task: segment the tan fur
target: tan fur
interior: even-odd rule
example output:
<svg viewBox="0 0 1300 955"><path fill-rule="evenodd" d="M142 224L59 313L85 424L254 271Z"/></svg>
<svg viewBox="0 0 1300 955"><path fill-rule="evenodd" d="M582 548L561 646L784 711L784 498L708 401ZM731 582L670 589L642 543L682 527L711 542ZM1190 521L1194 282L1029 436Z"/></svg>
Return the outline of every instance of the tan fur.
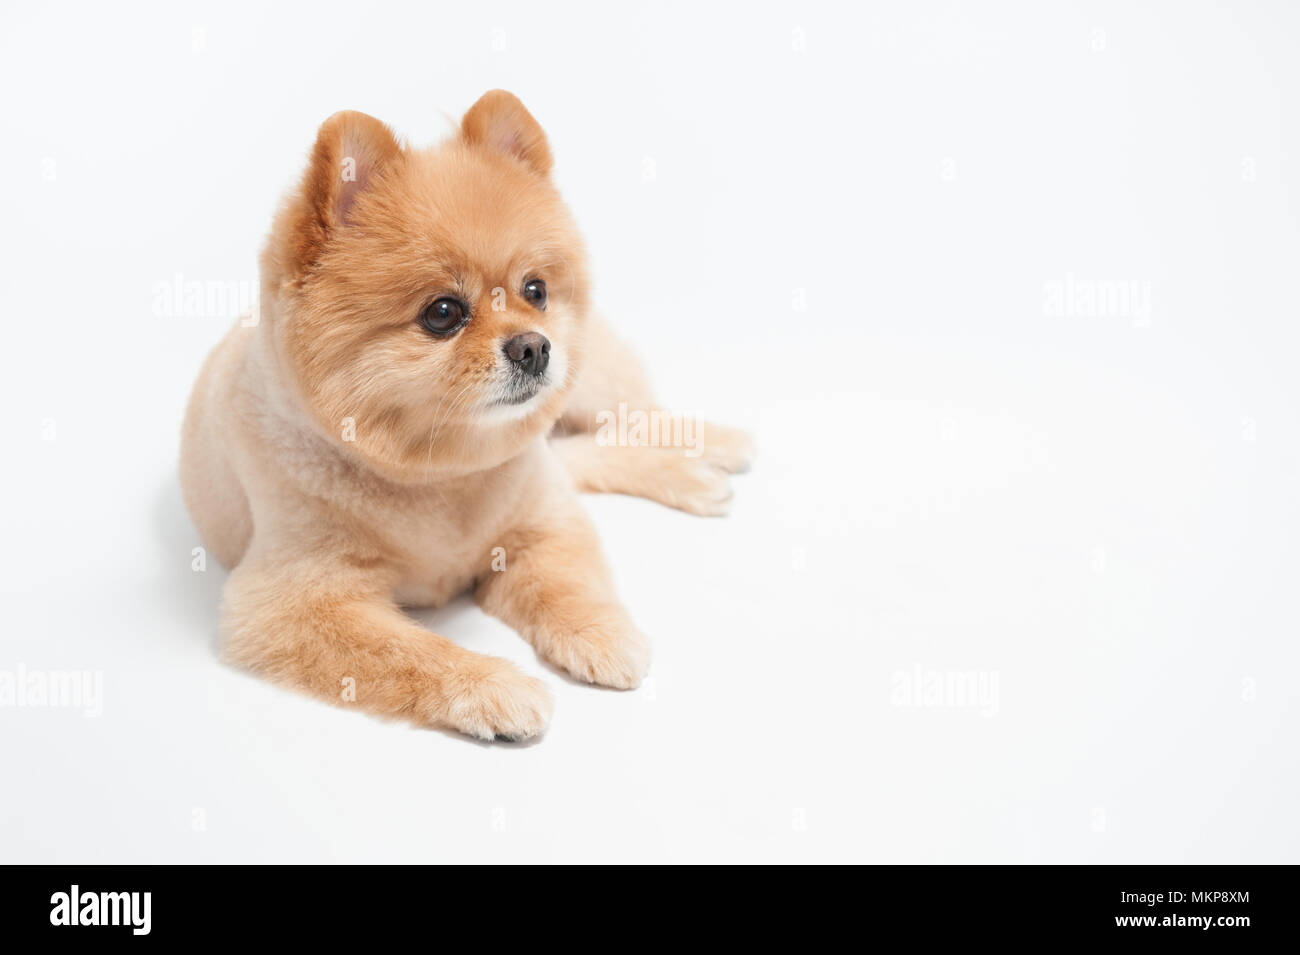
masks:
<svg viewBox="0 0 1300 955"><path fill-rule="evenodd" d="M617 600L593 528L578 503L575 487L643 495L697 513L721 513L730 495L725 472L744 468L752 451L743 433L705 424L703 448L614 447L596 442L597 416L623 402L635 408L658 408L635 360L590 311L585 252L571 217L549 179L551 153L541 128L513 95L493 90L467 112L459 135L428 151L406 149L381 122L358 113L339 113L322 125L302 182L283 204L263 254L260 321L232 329L203 366L186 415L180 474L188 508L210 552L231 569L222 607L223 653L228 660L323 698L484 738L524 738L542 733L551 717L551 697L544 684L501 659L475 654L418 626L398 609L403 605L439 605L465 590L531 642L540 656L579 679L614 687L636 687L649 666L649 647ZM506 371L501 345L512 335L536 331L551 341L549 379L538 395L521 406L495 407ZM471 305L469 323L450 339L432 336L416 319L425 305L448 294ZM550 300L541 312L521 294L526 281L545 280ZM560 419L563 436L546 438Z"/></svg>

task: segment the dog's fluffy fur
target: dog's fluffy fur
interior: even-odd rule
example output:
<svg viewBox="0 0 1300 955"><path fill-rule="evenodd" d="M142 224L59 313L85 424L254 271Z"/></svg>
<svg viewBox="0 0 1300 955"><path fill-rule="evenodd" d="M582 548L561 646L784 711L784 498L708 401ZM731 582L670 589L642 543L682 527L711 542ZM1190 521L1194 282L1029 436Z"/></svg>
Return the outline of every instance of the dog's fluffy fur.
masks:
<svg viewBox="0 0 1300 955"><path fill-rule="evenodd" d="M455 137L430 150L410 150L374 117L340 112L322 124L303 180L281 207L262 257L260 321L238 324L211 353L196 384L184 426L180 472L187 505L209 551L230 568L220 622L226 659L323 698L488 739L532 737L546 729L553 705L546 685L504 660L473 653L417 625L398 607L438 605L471 588L480 605L519 631L544 659L582 680L623 689L637 686L648 669L650 648L617 600L594 532L574 489L642 495L699 514L722 513L731 497L727 472L743 469L752 452L743 432L705 424L699 451L597 442L598 415L616 407L658 411L635 359L589 309L585 253L573 220L550 180L551 154L544 132L514 95L493 90L468 110ZM550 361L535 396L515 405L501 402L516 372L502 346L514 336L533 331L550 340ZM447 295L469 305L470 320L451 338L431 334L417 319L428 304ZM543 279L549 295L544 311L522 293L526 282Z"/></svg>

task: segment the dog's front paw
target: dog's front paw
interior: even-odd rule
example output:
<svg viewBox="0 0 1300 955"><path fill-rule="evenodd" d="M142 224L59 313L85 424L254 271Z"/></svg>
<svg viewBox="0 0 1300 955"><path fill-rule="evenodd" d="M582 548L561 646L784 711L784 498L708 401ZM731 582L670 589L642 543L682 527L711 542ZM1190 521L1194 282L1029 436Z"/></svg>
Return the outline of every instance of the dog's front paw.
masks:
<svg viewBox="0 0 1300 955"><path fill-rule="evenodd" d="M466 734L487 740L517 741L541 735L549 724L553 710L553 701L550 691L543 682L525 674L508 661L489 657L471 672L456 673L444 686L445 697L440 702L434 721Z"/></svg>
<svg viewBox="0 0 1300 955"><path fill-rule="evenodd" d="M729 474L720 466L711 462L707 457L689 457L679 452L671 452L659 458L654 487L655 496L664 504L700 516L721 516L727 514L731 506L733 495Z"/></svg>
<svg viewBox="0 0 1300 955"><path fill-rule="evenodd" d="M747 432L705 422L701 427L701 440L698 446L686 451L671 450L643 469L649 481L648 495L672 507L700 516L721 516L729 513L733 495L729 474L747 471L754 457L754 441Z"/></svg>
<svg viewBox="0 0 1300 955"><path fill-rule="evenodd" d="M619 689L633 689L639 685L649 669L651 654L649 641L626 620L617 619L591 623L550 639L544 651L544 657L576 678L591 683Z"/></svg>
<svg viewBox="0 0 1300 955"><path fill-rule="evenodd" d="M748 432L704 421L701 427L701 446L703 459L727 472L739 473L749 470L756 452L754 439Z"/></svg>

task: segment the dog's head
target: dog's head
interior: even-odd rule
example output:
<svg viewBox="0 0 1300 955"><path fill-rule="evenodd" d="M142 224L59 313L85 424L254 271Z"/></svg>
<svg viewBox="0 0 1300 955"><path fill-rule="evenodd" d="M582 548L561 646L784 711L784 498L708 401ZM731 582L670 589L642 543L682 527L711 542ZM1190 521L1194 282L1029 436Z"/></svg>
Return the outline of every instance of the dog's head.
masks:
<svg viewBox="0 0 1300 955"><path fill-rule="evenodd" d="M471 470L503 461L551 427L561 412L581 358L588 294L585 251L572 219L550 179L551 155L543 129L514 96L500 90L487 93L466 113L456 136L429 150L406 149L383 123L362 113L336 113L321 126L304 179L279 214L263 258L263 292L277 359L319 426L383 473L405 480Z"/></svg>

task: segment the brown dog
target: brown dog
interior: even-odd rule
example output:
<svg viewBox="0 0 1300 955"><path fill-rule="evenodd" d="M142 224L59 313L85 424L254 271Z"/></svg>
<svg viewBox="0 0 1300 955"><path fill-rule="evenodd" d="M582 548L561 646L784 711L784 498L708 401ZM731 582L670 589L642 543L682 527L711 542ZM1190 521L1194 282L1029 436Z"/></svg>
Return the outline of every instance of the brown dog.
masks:
<svg viewBox="0 0 1300 955"><path fill-rule="evenodd" d="M231 572L222 610L223 648L228 660L319 696L489 739L531 737L545 730L553 706L546 686L505 660L476 654L418 626L399 605L438 605L471 587L479 604L527 637L540 656L582 680L625 689L639 685L651 654L614 593L595 533L574 489L637 494L699 514L723 513L730 498L728 473L747 466L752 446L743 433L661 413L634 358L589 311L586 257L574 221L549 178L552 161L545 133L514 95L493 90L468 110L457 136L429 151L405 149L383 123L361 113L338 113L322 124L303 180L279 211L262 258L260 321L236 325L208 358L194 390L183 431L181 477L187 506L207 546Z"/></svg>

